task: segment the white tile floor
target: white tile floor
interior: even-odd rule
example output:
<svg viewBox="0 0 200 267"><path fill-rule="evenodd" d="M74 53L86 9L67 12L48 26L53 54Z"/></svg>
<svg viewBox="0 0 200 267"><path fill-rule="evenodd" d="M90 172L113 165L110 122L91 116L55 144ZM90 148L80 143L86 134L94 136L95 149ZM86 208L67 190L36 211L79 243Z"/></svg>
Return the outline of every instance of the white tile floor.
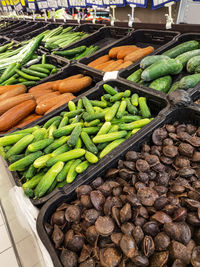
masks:
<svg viewBox="0 0 200 267"><path fill-rule="evenodd" d="M2 158L0 158L0 221L0 266L3 267L48 267L44 265L42 255L38 245L37 241L30 228L27 222L23 219L19 221L16 211L13 206L10 198L8 192L13 186L13 182L8 173L3 162ZM22 226L21 221L24 221ZM1 205L2 207L3 210L1 210Z"/></svg>

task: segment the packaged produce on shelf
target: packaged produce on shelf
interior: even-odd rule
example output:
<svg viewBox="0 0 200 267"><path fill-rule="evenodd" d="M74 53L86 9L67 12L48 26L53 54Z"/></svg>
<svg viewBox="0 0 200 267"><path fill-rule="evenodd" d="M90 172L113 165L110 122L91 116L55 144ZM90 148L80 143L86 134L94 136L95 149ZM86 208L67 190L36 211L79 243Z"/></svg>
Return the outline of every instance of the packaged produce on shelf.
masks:
<svg viewBox="0 0 200 267"><path fill-rule="evenodd" d="M99 48L98 46L94 46L92 45L88 47L86 46L80 46L73 49L67 50L57 51L53 51L53 54L61 56L66 58L70 60L77 60L90 55L97 51Z"/></svg>
<svg viewBox="0 0 200 267"><path fill-rule="evenodd" d="M113 71L117 71L121 69L125 68L129 66L138 60L153 52L154 48L150 46L143 48L138 47L134 45L129 45L125 46L122 46L111 48L108 55L106 55L102 56L93 61L88 64L88 66L105 72Z"/></svg>
<svg viewBox="0 0 200 267"><path fill-rule="evenodd" d="M142 144L138 152L131 150L126 153L124 157L116 162L114 167L105 170L105 175L90 179L89 183L81 185L66 197L62 194L62 199L50 203L51 207L42 222L45 231L53 245L56 254L63 266L68 266L69 261L75 266L93 266L97 264L104 266L121 266L121 264L140 266L190 266L198 266L199 262L200 249L198 245L200 240L199 217L199 171L197 172L196 165L200 158L200 152L198 151L200 135L199 128L193 125L175 122L174 124L167 124L155 130L152 135L152 143L148 144ZM46 246L50 247L46 241Z"/></svg>
<svg viewBox="0 0 200 267"><path fill-rule="evenodd" d="M27 87L23 84L14 85L0 86L0 132L2 133L9 132L17 128L21 128L38 119L43 115L45 115L71 100L75 98L74 94L90 86L92 82L92 78L81 74L77 74L66 78L62 80L58 80L41 84L31 88L28 92Z"/></svg>
<svg viewBox="0 0 200 267"><path fill-rule="evenodd" d="M153 119L145 97L141 97L136 94L131 94L130 90L118 93L114 88L107 84L102 85L106 93L98 100L90 100L85 96L79 99L76 104L72 101L68 101L68 110L62 112L46 121L44 125L37 125L8 135L0 138L1 155L11 163L9 171L19 171L25 193L29 196L35 198L40 198L49 193L55 188L62 186L68 183L72 183L78 174L83 172L92 164L94 164L147 124ZM31 177L27 178L27 175L31 172Z"/></svg>
<svg viewBox="0 0 200 267"><path fill-rule="evenodd" d="M141 60L140 64L140 68L128 76L127 80L147 86L158 91L166 93L170 93L178 89L182 89L186 90L190 88L193 88L200 83L200 55L199 42L195 40L191 40L176 46L165 52L161 55L156 55L148 56ZM181 74L181 78L176 78L177 74Z"/></svg>

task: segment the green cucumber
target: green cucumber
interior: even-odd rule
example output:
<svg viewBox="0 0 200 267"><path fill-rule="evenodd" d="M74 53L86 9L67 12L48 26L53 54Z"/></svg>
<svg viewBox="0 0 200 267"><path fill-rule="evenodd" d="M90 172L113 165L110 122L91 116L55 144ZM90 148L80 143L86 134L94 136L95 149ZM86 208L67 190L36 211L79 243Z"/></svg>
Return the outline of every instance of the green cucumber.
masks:
<svg viewBox="0 0 200 267"><path fill-rule="evenodd" d="M138 100L139 98L138 93L137 95L136 93L131 96L131 101L132 105L137 107L138 105Z"/></svg>
<svg viewBox="0 0 200 267"><path fill-rule="evenodd" d="M75 160L71 160L69 161L65 164L63 168L56 178L57 182L61 182L67 179L66 178L66 177L69 170L71 166Z"/></svg>
<svg viewBox="0 0 200 267"><path fill-rule="evenodd" d="M22 185L22 187L24 190L28 188L31 189L35 188L43 176L44 174L44 172L41 172L37 174L29 180Z"/></svg>
<svg viewBox="0 0 200 267"><path fill-rule="evenodd" d="M141 78L146 81L149 81L154 80L160 77L172 74L174 75L179 73L182 71L183 67L183 66L179 60L168 58L170 59L163 59L157 62L156 62L147 68L142 72Z"/></svg>
<svg viewBox="0 0 200 267"><path fill-rule="evenodd" d="M152 120L145 118L147 119L141 119L141 120L130 123L123 123L119 125L119 129L121 130L125 130L127 131L132 130L136 128L140 128L144 126L150 122Z"/></svg>
<svg viewBox="0 0 200 267"><path fill-rule="evenodd" d="M90 122L84 122L84 126L86 127L90 127L97 126L100 122L100 120L98 119L96 119Z"/></svg>
<svg viewBox="0 0 200 267"><path fill-rule="evenodd" d="M75 111L76 110L76 106L74 102L70 100L68 103L68 107L69 111Z"/></svg>
<svg viewBox="0 0 200 267"><path fill-rule="evenodd" d="M19 160L20 159L24 158L25 156L25 154L20 154L18 155L13 155L8 158L8 161L11 163L13 163Z"/></svg>
<svg viewBox="0 0 200 267"><path fill-rule="evenodd" d="M113 95L117 94L117 92L114 88L107 84L104 84L103 87L105 91L109 94L113 96Z"/></svg>
<svg viewBox="0 0 200 267"><path fill-rule="evenodd" d="M199 48L199 42L195 40L190 40L192 41L189 41L182 43L179 45L178 45L163 53L163 55L167 56L171 58L175 58L180 55L188 51L194 50Z"/></svg>
<svg viewBox="0 0 200 267"><path fill-rule="evenodd" d="M140 63L140 68L143 69L147 68L148 67L158 61L162 59L166 59L170 57L163 55L151 55L153 56L148 56L142 59Z"/></svg>
<svg viewBox="0 0 200 267"><path fill-rule="evenodd" d="M98 162L98 157L89 151L88 150L85 154L85 157L88 162L92 164L94 164Z"/></svg>
<svg viewBox="0 0 200 267"><path fill-rule="evenodd" d="M70 167L68 173L67 172L66 182L69 183L73 182L73 181L76 177L77 176L76 167L82 162L80 161L82 160L78 159L74 161Z"/></svg>
<svg viewBox="0 0 200 267"><path fill-rule="evenodd" d="M68 145L66 144L65 144L61 146L56 149L52 152L52 157L54 157L65 152L69 151L70 149Z"/></svg>
<svg viewBox="0 0 200 267"><path fill-rule="evenodd" d="M192 57L187 63L187 64L186 68L189 73L194 73L196 68L199 66L200 66L200 55L198 56Z"/></svg>
<svg viewBox="0 0 200 267"><path fill-rule="evenodd" d="M81 114L84 110L82 109L78 109L76 110L67 112L63 112L62 111L61 116L65 116L69 118L69 119Z"/></svg>
<svg viewBox="0 0 200 267"><path fill-rule="evenodd" d="M75 146L76 150L77 149L82 147L82 142L80 137L79 137Z"/></svg>
<svg viewBox="0 0 200 267"><path fill-rule="evenodd" d="M114 141L114 140L122 138L126 136L127 135L127 131L117 131L119 132L114 132L105 134L103 135L96 136L91 140L95 143L101 143Z"/></svg>
<svg viewBox="0 0 200 267"><path fill-rule="evenodd" d="M81 138L86 147L88 151L92 152L93 154L97 154L98 152L98 150L94 143L92 141L87 133L82 131L81 134Z"/></svg>
<svg viewBox="0 0 200 267"><path fill-rule="evenodd" d="M86 46L80 46L73 49L60 51L53 51L53 54L67 57L71 57L77 54L79 54L83 52L84 50L85 52Z"/></svg>
<svg viewBox="0 0 200 267"><path fill-rule="evenodd" d="M60 116L56 116L50 119L44 124L43 128L48 129L54 121L58 120L61 121L62 117Z"/></svg>
<svg viewBox="0 0 200 267"><path fill-rule="evenodd" d="M23 158L13 163L9 166L9 170L12 171L18 171L22 170L31 164L38 158L43 155L41 151L37 151L37 152L29 154L30 155L26 156Z"/></svg>
<svg viewBox="0 0 200 267"><path fill-rule="evenodd" d="M46 154L44 155L43 155L35 160L33 164L33 166L37 169L45 167L45 165L47 161L48 160L53 157L52 156L51 154Z"/></svg>
<svg viewBox="0 0 200 267"><path fill-rule="evenodd" d="M132 105L130 99L129 98L125 98L127 109L130 114L134 115L138 113L138 111L136 107L137 106Z"/></svg>
<svg viewBox="0 0 200 267"><path fill-rule="evenodd" d="M127 80L137 83L141 80L141 75L143 71L142 69L139 69L137 70L127 77Z"/></svg>
<svg viewBox="0 0 200 267"><path fill-rule="evenodd" d="M35 152L43 149L53 143L54 139L53 138L50 138L41 140L38 141L33 143L28 146L28 150L31 152Z"/></svg>
<svg viewBox="0 0 200 267"><path fill-rule="evenodd" d="M83 115L83 119L87 122L88 122L92 121L96 119L102 120L106 117L105 116L103 113L98 113L90 114L86 113Z"/></svg>
<svg viewBox="0 0 200 267"><path fill-rule="evenodd" d="M90 135L95 134L100 130L100 127L89 127L85 128L82 128L82 132L85 132Z"/></svg>
<svg viewBox="0 0 200 267"><path fill-rule="evenodd" d="M121 143L125 141L125 140L126 139L123 138L115 140L107 145L101 152L99 158L100 156L100 160L102 158L109 153L115 148L121 144Z"/></svg>
<svg viewBox="0 0 200 267"><path fill-rule="evenodd" d="M200 72L199 74L195 74L186 76L182 78L179 82L179 89L184 89L184 90L195 87L199 82L200 84Z"/></svg>
<svg viewBox="0 0 200 267"><path fill-rule="evenodd" d="M20 134L14 134L5 136L0 138L0 145L5 146L14 144L24 137L25 136L29 134L27 133L20 133L22 134L18 133Z"/></svg>
<svg viewBox="0 0 200 267"><path fill-rule="evenodd" d="M107 103L103 101L95 100L90 100L90 102L92 105L93 106L99 107L102 108L106 108L107 107Z"/></svg>
<svg viewBox="0 0 200 267"><path fill-rule="evenodd" d="M33 142L35 142L41 140L42 140L46 137L47 131L45 128L40 128L36 130L32 133L34 136Z"/></svg>
<svg viewBox="0 0 200 267"><path fill-rule="evenodd" d="M65 144L69 139L69 137L63 136L61 137L60 138L56 140L44 149L44 152L47 154L52 152L56 149Z"/></svg>
<svg viewBox="0 0 200 267"><path fill-rule="evenodd" d="M105 116L105 121L111 121L115 116L116 115L120 105L120 102L118 101L114 103L113 106L108 109L108 111L106 111Z"/></svg>
<svg viewBox="0 0 200 267"><path fill-rule="evenodd" d="M68 139L67 143L69 147L75 147L79 137L80 136L82 127L79 125L77 125L73 130L71 134L69 139Z"/></svg>
<svg viewBox="0 0 200 267"><path fill-rule="evenodd" d="M149 87L153 89L161 92L166 93L168 92L171 86L172 82L172 80L171 76L167 75L168 76L165 76L158 78L154 80L150 83Z"/></svg>
<svg viewBox="0 0 200 267"><path fill-rule="evenodd" d="M60 161L56 163L47 171L47 172L42 178L39 182L35 190L34 189L35 197L38 198L39 198L43 196L52 184L54 181L56 177L60 172L64 166L64 163Z"/></svg>
<svg viewBox="0 0 200 267"><path fill-rule="evenodd" d="M200 73L200 66L198 66L195 70L195 74L198 73Z"/></svg>
<svg viewBox="0 0 200 267"><path fill-rule="evenodd" d="M92 105L87 97L83 96L82 100L83 102L83 104L85 108L87 113L90 114L94 114L94 110Z"/></svg>
<svg viewBox="0 0 200 267"><path fill-rule="evenodd" d="M68 134L72 134L71 133L76 126L81 126L84 124L82 123L73 123L75 124L68 125L55 130L53 133L53 135L56 139L57 138L68 135Z"/></svg>
<svg viewBox="0 0 200 267"><path fill-rule="evenodd" d="M25 175L25 178L29 180L30 179L33 177L34 177L34 174L35 176L37 169L32 165L34 164L31 164L28 169Z"/></svg>
<svg viewBox="0 0 200 267"><path fill-rule="evenodd" d="M25 73L30 75L42 78L44 78L48 77L48 75L44 73L35 71L34 70L22 68L21 70Z"/></svg>
<svg viewBox="0 0 200 267"><path fill-rule="evenodd" d="M173 83L169 91L168 90L168 94L178 89L179 89L179 81L178 81L174 83Z"/></svg>
<svg viewBox="0 0 200 267"><path fill-rule="evenodd" d="M66 116L63 116L63 117L58 127L58 129L59 129L67 125L69 120L70 119Z"/></svg>
<svg viewBox="0 0 200 267"><path fill-rule="evenodd" d="M119 119L124 115L127 105L125 100L122 100L120 104L119 108L117 112L116 117Z"/></svg>
<svg viewBox="0 0 200 267"><path fill-rule="evenodd" d="M84 172L90 165L90 163L86 160L82 162L76 167L76 172L79 173L79 174Z"/></svg>
<svg viewBox="0 0 200 267"><path fill-rule="evenodd" d="M185 67L188 61L192 58L200 55L200 49L197 49L192 51L186 52L182 54L177 57L176 58L177 61L178 59L183 66L184 67Z"/></svg>
<svg viewBox="0 0 200 267"><path fill-rule="evenodd" d="M73 159L81 158L85 154L85 150L83 149L74 149L72 150L71 150L67 152L60 154L50 159L46 162L46 166L49 167L55 164L56 162L61 161L66 162Z"/></svg>
<svg viewBox="0 0 200 267"><path fill-rule="evenodd" d="M110 122L105 122L100 129L97 134L98 135L100 135L108 133L112 126Z"/></svg>

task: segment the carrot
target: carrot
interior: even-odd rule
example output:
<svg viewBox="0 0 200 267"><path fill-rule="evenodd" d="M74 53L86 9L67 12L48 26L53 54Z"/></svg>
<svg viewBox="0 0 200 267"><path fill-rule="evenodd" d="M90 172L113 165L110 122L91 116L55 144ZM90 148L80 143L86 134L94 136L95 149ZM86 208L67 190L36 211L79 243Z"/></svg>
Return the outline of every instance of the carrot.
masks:
<svg viewBox="0 0 200 267"><path fill-rule="evenodd" d="M40 115L45 113L51 108L56 104L54 103L58 103L64 99L65 99L66 103L70 100L71 100L71 99L73 95L71 93L67 93L65 94L59 95L49 99L47 99L39 103L36 107L36 113Z"/></svg>
<svg viewBox="0 0 200 267"><path fill-rule="evenodd" d="M117 58L117 55L120 50L123 51L123 50L133 46L134 45L125 45L127 46L123 46L113 47L113 48L109 50L109 57L112 58Z"/></svg>
<svg viewBox="0 0 200 267"><path fill-rule="evenodd" d="M57 91L55 92L47 93L40 96L36 99L36 102L37 104L46 99L49 99L58 95L59 95L61 94Z"/></svg>
<svg viewBox="0 0 200 267"><path fill-rule="evenodd" d="M31 96L32 94L36 100L37 98L46 94L54 92L51 90L38 90L34 92L31 92Z"/></svg>
<svg viewBox="0 0 200 267"><path fill-rule="evenodd" d="M101 70L109 64L113 62L114 62L114 60L110 60L108 61L103 63L99 65L94 67L96 69Z"/></svg>
<svg viewBox="0 0 200 267"><path fill-rule="evenodd" d="M121 69L126 68L134 63L130 62L132 61L127 61L123 63L113 70L116 71L117 71Z"/></svg>
<svg viewBox="0 0 200 267"><path fill-rule="evenodd" d="M62 99L61 101L48 110L47 111L45 114L45 115L58 108L63 105L67 103L65 99ZM68 101L68 103L71 99L72 100L76 97L72 95L70 100L70 97Z"/></svg>
<svg viewBox="0 0 200 267"><path fill-rule="evenodd" d="M117 54L117 59L124 59L125 56L141 48L137 48L139 47L133 45L132 47L128 47L120 50L119 51Z"/></svg>
<svg viewBox="0 0 200 267"><path fill-rule="evenodd" d="M19 122L19 124L15 125L13 128L9 129L9 132L17 128L22 128L34 121L42 117L41 115L33 114L29 116Z"/></svg>
<svg viewBox="0 0 200 267"><path fill-rule="evenodd" d="M112 71L123 63L123 60L118 60L116 61L115 61L111 63L107 66L102 69L104 72Z"/></svg>
<svg viewBox="0 0 200 267"><path fill-rule="evenodd" d="M59 90L61 93L65 93L69 92L73 93L78 92L84 89L92 84L92 78L88 76L85 76L85 77L77 79L70 80L61 82L59 86Z"/></svg>
<svg viewBox="0 0 200 267"><path fill-rule="evenodd" d="M55 81L53 81L49 82L43 83L33 87L29 90L30 93L34 92L36 90L52 90L52 86L54 82Z"/></svg>
<svg viewBox="0 0 200 267"><path fill-rule="evenodd" d="M154 50L155 49L151 46L148 46L148 47L141 49L139 49L131 53L124 58L124 61L130 61L134 62L140 59L153 52Z"/></svg>
<svg viewBox="0 0 200 267"><path fill-rule="evenodd" d="M16 125L17 125L18 122L27 116L35 109L36 103L34 100L28 100L15 106L9 110L4 113L4 114L0 116L0 131L5 131L11 128Z"/></svg>
<svg viewBox="0 0 200 267"><path fill-rule="evenodd" d="M25 93L27 90L26 86L22 86L14 88L13 89L8 91L1 95L0 96L0 101L8 98L11 97Z"/></svg>
<svg viewBox="0 0 200 267"><path fill-rule="evenodd" d="M97 67L98 65L106 62L109 61L110 58L109 55L105 55L101 57L100 57L93 61L88 64L89 67L93 67L93 69L96 65Z"/></svg>
<svg viewBox="0 0 200 267"><path fill-rule="evenodd" d="M4 86L0 86L0 95L1 95L13 89L18 88L24 88L24 85L20 84L16 84L18 85L10 85Z"/></svg>
<svg viewBox="0 0 200 267"><path fill-rule="evenodd" d="M33 99L33 96L29 94L22 94L12 97L7 98L9 99L5 99L1 101L0 102L0 115L1 115L8 110L13 107L27 100Z"/></svg>

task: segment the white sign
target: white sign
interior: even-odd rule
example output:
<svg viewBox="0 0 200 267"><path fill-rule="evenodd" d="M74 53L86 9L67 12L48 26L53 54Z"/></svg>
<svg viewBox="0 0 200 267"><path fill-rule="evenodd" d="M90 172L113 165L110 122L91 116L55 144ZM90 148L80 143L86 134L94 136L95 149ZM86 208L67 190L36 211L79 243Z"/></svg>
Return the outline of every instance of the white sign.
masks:
<svg viewBox="0 0 200 267"><path fill-rule="evenodd" d="M28 6L30 10L36 10L35 3L33 2L28 2Z"/></svg>
<svg viewBox="0 0 200 267"><path fill-rule="evenodd" d="M58 5L59 7L63 7L67 8L68 6L68 1L66 0L58 0Z"/></svg>
<svg viewBox="0 0 200 267"><path fill-rule="evenodd" d="M18 3L15 7L14 5L14 9L18 12L23 10L23 5L22 7L21 3Z"/></svg>
<svg viewBox="0 0 200 267"><path fill-rule="evenodd" d="M38 8L42 10L43 9L48 9L48 5L47 1L39 1L38 3L37 1L38 7Z"/></svg>
<svg viewBox="0 0 200 267"><path fill-rule="evenodd" d="M47 0L48 4L48 7L51 8L58 8L58 5L56 0Z"/></svg>

